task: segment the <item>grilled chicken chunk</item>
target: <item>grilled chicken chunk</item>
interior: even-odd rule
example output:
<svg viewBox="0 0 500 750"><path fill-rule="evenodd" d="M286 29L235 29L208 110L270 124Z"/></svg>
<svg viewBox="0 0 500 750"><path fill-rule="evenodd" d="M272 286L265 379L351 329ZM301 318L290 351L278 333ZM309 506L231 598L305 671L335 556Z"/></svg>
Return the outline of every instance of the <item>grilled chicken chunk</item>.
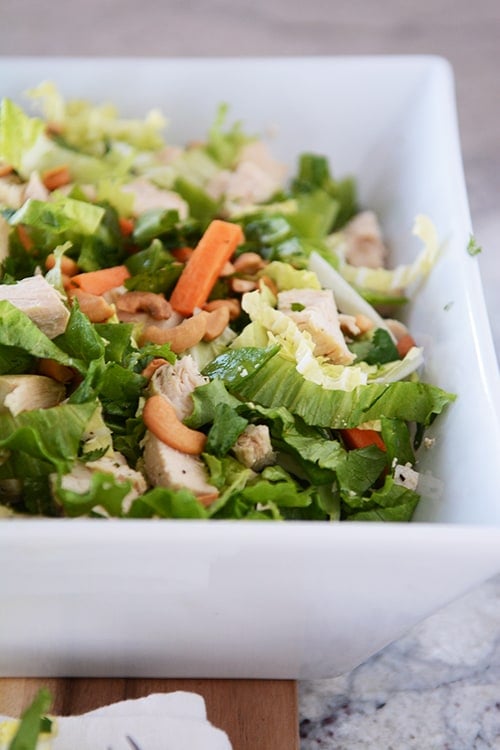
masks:
<svg viewBox="0 0 500 750"><path fill-rule="evenodd" d="M174 408L178 417L181 421L190 415L193 407L191 393L195 388L208 382L208 378L201 375L194 360L189 354L176 360L173 365L167 364L159 368L151 378L151 392L166 397Z"/></svg>
<svg viewBox="0 0 500 750"><path fill-rule="evenodd" d="M169 446L154 436L151 432L147 430L144 442L144 465L147 477L153 486L167 487L175 490L184 488L201 497L210 497L214 500L218 493L217 488L209 484L205 465L199 457L183 453Z"/></svg>
<svg viewBox="0 0 500 750"><path fill-rule="evenodd" d="M387 256L387 249L383 241L381 230L375 213L371 211L363 211L356 215L346 226L344 230L347 245L346 250L346 261L352 265L373 268L384 267Z"/></svg>
<svg viewBox="0 0 500 750"><path fill-rule="evenodd" d="M42 375L28 374L20 374L16 375L0 375L0 411L4 408L8 409L13 416L25 411L56 406L65 396L65 389L63 385L48 377Z"/></svg>
<svg viewBox="0 0 500 750"><path fill-rule="evenodd" d="M239 461L248 468L258 471L275 462L275 454L272 447L268 425L255 425L249 424L238 438L232 450Z"/></svg>
<svg viewBox="0 0 500 750"><path fill-rule="evenodd" d="M294 289L278 293L278 309L290 317L296 324L301 331L307 331L311 336L315 344L314 355L319 356L324 356L336 364L349 365L355 357L347 348L344 337L340 328L338 313L332 290Z"/></svg>
<svg viewBox="0 0 500 750"><path fill-rule="evenodd" d="M0 300L7 300L26 314L51 340L64 332L70 315L59 292L47 282L43 276L36 275L22 280L15 284L9 285L0 285Z"/></svg>

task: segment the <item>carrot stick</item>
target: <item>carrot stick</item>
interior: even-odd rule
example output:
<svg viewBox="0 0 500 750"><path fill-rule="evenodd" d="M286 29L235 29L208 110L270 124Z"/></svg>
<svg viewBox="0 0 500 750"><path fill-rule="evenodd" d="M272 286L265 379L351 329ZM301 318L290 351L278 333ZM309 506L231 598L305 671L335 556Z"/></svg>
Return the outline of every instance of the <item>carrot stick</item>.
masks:
<svg viewBox="0 0 500 750"><path fill-rule="evenodd" d="M208 226L188 261L171 295L170 301L174 309L184 315L191 315L195 309L204 305L225 264L233 254L239 244L245 239L240 226L223 220L213 220Z"/></svg>
<svg viewBox="0 0 500 750"><path fill-rule="evenodd" d="M68 166L66 165L62 165L45 171L42 175L42 181L46 188L51 191L68 184L71 182L71 178Z"/></svg>
<svg viewBox="0 0 500 750"><path fill-rule="evenodd" d="M95 271L86 272L74 275L71 279L71 286L79 288L86 292L97 295L100 295L113 288L121 285L131 276L125 265L120 265Z"/></svg>
<svg viewBox="0 0 500 750"><path fill-rule="evenodd" d="M379 433L375 430L355 428L347 428L340 431L347 448L350 449L359 449L374 445L384 451L387 449Z"/></svg>
<svg viewBox="0 0 500 750"><path fill-rule="evenodd" d="M416 343L410 333L405 334L397 341L396 346L399 355L402 359L412 347L416 346Z"/></svg>
<svg viewBox="0 0 500 750"><path fill-rule="evenodd" d="M127 218L123 217L119 217L119 223L120 229L122 236L127 237L133 234L134 228L134 223L132 219Z"/></svg>
<svg viewBox="0 0 500 750"><path fill-rule="evenodd" d="M34 243L24 225L20 224L17 227L18 236L21 243L24 249L28 252L34 248Z"/></svg>

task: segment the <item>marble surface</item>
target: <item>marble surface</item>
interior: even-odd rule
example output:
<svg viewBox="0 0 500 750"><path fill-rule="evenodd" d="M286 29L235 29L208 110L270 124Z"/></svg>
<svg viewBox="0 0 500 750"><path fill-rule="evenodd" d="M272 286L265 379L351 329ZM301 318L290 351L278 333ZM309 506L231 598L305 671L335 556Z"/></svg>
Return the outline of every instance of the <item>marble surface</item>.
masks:
<svg viewBox="0 0 500 750"><path fill-rule="evenodd" d="M327 0L211 0L86 0L52 0L49 6L36 0L0 0L0 54L196 56L200 55L277 55L433 53L447 57L454 67L465 171L476 238L483 249L479 259L496 353L500 357L500 189L500 3L496 0L424 0L418 3L407 0L352 0L348 3ZM431 617L351 673L335 679L300 683L301 749L369 750L500 750L500 575Z"/></svg>

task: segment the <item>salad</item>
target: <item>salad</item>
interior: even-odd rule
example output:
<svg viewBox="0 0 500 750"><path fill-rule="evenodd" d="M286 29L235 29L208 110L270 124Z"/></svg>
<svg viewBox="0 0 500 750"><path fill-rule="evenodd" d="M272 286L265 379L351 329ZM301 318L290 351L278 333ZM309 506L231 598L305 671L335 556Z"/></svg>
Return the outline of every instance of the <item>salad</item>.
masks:
<svg viewBox="0 0 500 750"><path fill-rule="evenodd" d="M247 134L239 123L229 124L227 108L221 105L204 141L177 147L164 140L165 119L155 110L141 120L122 119L112 106L65 100L52 83L44 83L29 93L39 112L35 116L6 98L0 108L0 512L2 516L33 515L78 517L357 520L410 521L419 499L418 452L433 447L424 431L455 397L421 378L425 355L398 315L439 256L437 232L428 217L418 216L413 229L423 246L411 264L387 269L389 253L375 213L359 206L354 179L335 179L325 156L303 152L291 178L260 138Z"/></svg>

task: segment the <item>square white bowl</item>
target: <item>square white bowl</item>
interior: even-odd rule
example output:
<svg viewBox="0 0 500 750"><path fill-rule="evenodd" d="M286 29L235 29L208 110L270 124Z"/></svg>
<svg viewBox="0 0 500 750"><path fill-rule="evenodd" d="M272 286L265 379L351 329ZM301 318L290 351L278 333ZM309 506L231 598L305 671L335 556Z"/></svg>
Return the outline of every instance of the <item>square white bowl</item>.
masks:
<svg viewBox="0 0 500 750"><path fill-rule="evenodd" d="M425 212L433 219L445 244L441 259L408 311L407 320L418 342L426 346L426 378L459 397L434 426L435 446L421 457L421 469L435 479L440 492L423 497L412 524L393 524L294 522L274 523L173 521L15 520L0 523L0 675L149 676L311 678L330 676L349 670L430 613L500 569L500 495L497 477L500 442L498 374L476 261L465 252L471 229L458 137L452 75L448 64L437 57L404 57L233 59L120 59L0 58L0 95L23 102L22 92L46 79L55 81L66 96L114 102L122 114L140 116L157 106L170 118L167 140L177 144L203 137L220 101L229 103L231 118L241 119L250 132L262 133L276 127L272 150L293 169L298 153L307 150L328 155L335 175L355 174L363 204L378 211L393 249L393 263L410 260L417 248L410 234L415 215Z"/></svg>

